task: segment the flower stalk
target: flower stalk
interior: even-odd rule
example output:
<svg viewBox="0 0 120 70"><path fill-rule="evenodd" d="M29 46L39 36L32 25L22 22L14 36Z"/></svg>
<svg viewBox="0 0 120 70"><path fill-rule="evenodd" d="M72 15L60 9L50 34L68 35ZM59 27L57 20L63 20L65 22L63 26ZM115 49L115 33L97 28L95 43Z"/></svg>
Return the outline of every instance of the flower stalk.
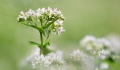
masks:
<svg viewBox="0 0 120 70"><path fill-rule="evenodd" d="M41 45L41 49L40 47L41 51L40 49L40 54L43 54L42 50L43 46L43 39L42 32L38 32L40 33L40 37Z"/></svg>

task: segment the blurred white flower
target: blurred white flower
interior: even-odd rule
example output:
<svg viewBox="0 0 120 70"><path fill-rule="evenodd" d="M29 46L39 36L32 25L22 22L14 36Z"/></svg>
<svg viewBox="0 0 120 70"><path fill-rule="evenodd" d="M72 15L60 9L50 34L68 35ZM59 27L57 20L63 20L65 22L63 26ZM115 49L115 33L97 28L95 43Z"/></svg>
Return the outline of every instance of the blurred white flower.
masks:
<svg viewBox="0 0 120 70"><path fill-rule="evenodd" d="M38 47L37 47L35 51L29 56L26 58L26 62L31 62L32 63L32 67L35 68L41 66L41 65L45 67L50 67L52 65L62 65L66 64L66 63L62 57L63 56L61 51L57 51L56 53L49 53L49 54L45 56L42 54L41 55L39 54L40 50Z"/></svg>
<svg viewBox="0 0 120 70"><path fill-rule="evenodd" d="M90 53L91 51L93 55L97 55L98 56L102 59L106 58L105 57L110 55L111 53L111 51L109 47L111 46L111 45L110 41L106 38L96 38L93 36L85 36L85 38L82 38L84 39L80 41L80 45L84 47L85 47L85 49L90 51Z"/></svg>
<svg viewBox="0 0 120 70"><path fill-rule="evenodd" d="M100 69L108 69L109 66L108 63L104 62L102 62L100 66Z"/></svg>
<svg viewBox="0 0 120 70"><path fill-rule="evenodd" d="M86 36L80 41L80 45L81 43L82 47L84 47L89 43L97 41L95 40L97 39L93 36Z"/></svg>
<svg viewBox="0 0 120 70"><path fill-rule="evenodd" d="M71 58L73 58L75 60L80 60L87 57L83 52L79 51L79 49L75 50L74 50L72 54L70 54Z"/></svg>
<svg viewBox="0 0 120 70"><path fill-rule="evenodd" d="M111 46L111 43L109 42L110 41L105 38L96 38L93 36L86 36L80 41L80 45L84 47L86 47L87 50L97 50L102 49L106 47Z"/></svg>
<svg viewBox="0 0 120 70"><path fill-rule="evenodd" d="M109 49L116 54L119 54L120 52L120 36L115 35L111 35L106 38L110 41L111 45L112 46L108 46Z"/></svg>
<svg viewBox="0 0 120 70"><path fill-rule="evenodd" d="M52 59L50 56L45 56L44 65L44 67L49 67L51 64L53 60Z"/></svg>
<svg viewBox="0 0 120 70"><path fill-rule="evenodd" d="M49 57L50 55L53 61L53 65L54 64L62 65L67 63L63 60L63 56L62 51L57 51L56 54L52 53L49 54Z"/></svg>
<svg viewBox="0 0 120 70"><path fill-rule="evenodd" d="M111 55L111 51L110 50L106 50L102 49L104 50L99 50L98 53L98 57L103 60L107 57Z"/></svg>

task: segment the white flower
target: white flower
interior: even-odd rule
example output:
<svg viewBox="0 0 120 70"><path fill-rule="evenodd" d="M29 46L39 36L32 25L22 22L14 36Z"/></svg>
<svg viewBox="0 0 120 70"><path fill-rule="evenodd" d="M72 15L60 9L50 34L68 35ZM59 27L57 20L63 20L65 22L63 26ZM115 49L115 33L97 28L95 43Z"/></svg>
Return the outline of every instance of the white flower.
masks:
<svg viewBox="0 0 120 70"><path fill-rule="evenodd" d="M84 45L88 43L89 42L95 42L96 40L97 39L93 36L85 36L80 42L80 44Z"/></svg>
<svg viewBox="0 0 120 70"><path fill-rule="evenodd" d="M35 16L35 11L31 9L26 13L30 16Z"/></svg>
<svg viewBox="0 0 120 70"><path fill-rule="evenodd" d="M111 55L111 51L109 50L99 50L98 53L98 57L103 60L104 59L110 55Z"/></svg>
<svg viewBox="0 0 120 70"><path fill-rule="evenodd" d="M55 33L55 34L59 35L63 33L65 30L64 31L63 27L58 27L60 28L56 28L53 30Z"/></svg>
<svg viewBox="0 0 120 70"><path fill-rule="evenodd" d="M86 47L87 50L92 50L94 48L92 47L94 44L95 41L96 43L96 38L93 36L86 36L80 41L80 45L83 47Z"/></svg>
<svg viewBox="0 0 120 70"><path fill-rule="evenodd" d="M17 21L20 21L20 19L25 19L26 21L26 17L19 15L19 18L18 16Z"/></svg>
<svg viewBox="0 0 120 70"><path fill-rule="evenodd" d="M71 58L73 58L75 60L80 60L86 57L87 57L83 52L79 51L79 49L75 50L74 50L72 54L70 54Z"/></svg>
<svg viewBox="0 0 120 70"><path fill-rule="evenodd" d="M111 53L110 50L102 50L98 51L99 55L109 55Z"/></svg>
<svg viewBox="0 0 120 70"><path fill-rule="evenodd" d="M51 53L47 55L51 57L53 62L52 61L53 64L62 65L66 63L63 59L62 57L63 55L62 56L62 51L57 51L55 55L55 53Z"/></svg>
<svg viewBox="0 0 120 70"><path fill-rule="evenodd" d="M47 12L45 8L43 8L39 9L41 8L37 9L37 13L43 14Z"/></svg>
<svg viewBox="0 0 120 70"><path fill-rule="evenodd" d="M108 69L109 66L108 63L104 62L102 64L101 62L100 68L103 69Z"/></svg>
<svg viewBox="0 0 120 70"><path fill-rule="evenodd" d="M45 59L44 63L44 67L49 67L51 64L53 60L52 59L50 56L46 56Z"/></svg>
<svg viewBox="0 0 120 70"><path fill-rule="evenodd" d="M61 27L63 24L63 20L58 20L54 22L55 27Z"/></svg>
<svg viewBox="0 0 120 70"><path fill-rule="evenodd" d="M99 43L103 46L107 46L105 47L111 46L111 44L109 40L105 38L99 38L97 39L98 43Z"/></svg>
<svg viewBox="0 0 120 70"><path fill-rule="evenodd" d="M107 47L111 45L109 41L105 38L96 38L93 36L87 36L83 38L84 39L80 41L80 43L83 47L87 47L88 46L92 48L90 49L99 49L97 50L104 48L102 47Z"/></svg>
<svg viewBox="0 0 120 70"><path fill-rule="evenodd" d="M80 41L80 45L86 48L86 50L93 51L94 53L94 50L96 54L98 54L102 52L103 52L103 50L107 51L103 53L109 54L108 53L110 54L110 49L107 47L111 46L111 43L109 42L110 41L105 38L96 38L93 36L85 36L87 37L83 38L84 39ZM102 51L101 52L101 50L102 50Z"/></svg>
<svg viewBox="0 0 120 70"><path fill-rule="evenodd" d="M108 36L107 38L111 44L111 45L107 47L111 49L110 50L116 54L119 54L120 52L120 37L115 35L110 35L112 36Z"/></svg>
<svg viewBox="0 0 120 70"><path fill-rule="evenodd" d="M48 11L44 8L43 7L40 11L41 14L43 14L47 12Z"/></svg>
<svg viewBox="0 0 120 70"><path fill-rule="evenodd" d="M22 18L23 20L27 20L28 15L26 14L28 13L22 11L20 12L21 14L20 16L19 14L18 21Z"/></svg>
<svg viewBox="0 0 120 70"><path fill-rule="evenodd" d="M42 26L50 23L51 22L55 23L54 24L53 28L52 26L48 26L52 28L51 31L55 32L55 34L59 35L63 33L65 31L62 26L63 26L63 22L65 18L62 13L61 11L56 8L53 8L53 9L49 7L47 8L40 8L35 11L31 9L29 11L25 12L21 11L21 13L17 19L18 22L23 22L27 21L26 24L27 22L30 26L32 24L33 25L37 25L37 22L41 22L44 24ZM35 23L32 23L33 22Z"/></svg>
<svg viewBox="0 0 120 70"><path fill-rule="evenodd" d="M39 54L40 50L39 48L36 48L35 52L33 52L30 56L29 55L26 59L27 62L31 62L32 63L32 67L35 68L42 65L45 67L50 67L52 65L64 65L66 63L63 59L62 56L63 56L61 51L57 51L56 53L49 53L49 54L45 56L42 54L41 55Z"/></svg>

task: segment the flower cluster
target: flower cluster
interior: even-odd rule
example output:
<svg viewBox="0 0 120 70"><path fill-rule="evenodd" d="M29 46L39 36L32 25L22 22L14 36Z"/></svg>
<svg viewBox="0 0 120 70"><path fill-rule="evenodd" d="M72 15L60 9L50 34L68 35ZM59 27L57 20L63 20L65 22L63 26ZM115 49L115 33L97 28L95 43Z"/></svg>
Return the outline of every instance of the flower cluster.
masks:
<svg viewBox="0 0 120 70"><path fill-rule="evenodd" d="M85 49L88 53L89 55L93 57L96 62L97 60L99 65L97 67L96 65L96 70L102 69L103 70L108 68L109 66L110 65L106 62L102 62L105 61L110 61L114 62L114 58L117 58L119 53L120 48L119 50L120 43L119 45L120 41L120 38L119 38L115 36L110 36L101 38L97 38L93 36L88 36L84 37L80 42L80 44L84 49L85 47Z"/></svg>
<svg viewBox="0 0 120 70"><path fill-rule="evenodd" d="M53 8L47 7L49 8L40 8L35 11L31 9L29 11L25 12L21 11L21 13L17 19L18 22L27 22L27 24L32 25L39 25L36 23L39 23L40 21L42 28L45 28L52 23L52 24L49 30L53 30L51 31L56 32L54 33L59 35L65 31L62 26L63 26L63 22L65 18L62 13L59 9L55 8L51 9Z"/></svg>
<svg viewBox="0 0 120 70"><path fill-rule="evenodd" d="M86 48L86 50L93 50L96 49L94 50L103 49L105 47L109 46L110 44L110 43L107 39L103 38L96 38L93 36L87 36L83 38L80 42L80 44L81 46Z"/></svg>
<svg viewBox="0 0 120 70"><path fill-rule="evenodd" d="M109 42L110 41L105 38L96 38L93 36L85 36L87 37L83 38L82 42L81 40L80 43L81 46L86 48L86 50L88 50L93 54L99 56L100 56L101 59L103 59L110 55L112 51L110 50L109 46L111 46L111 43Z"/></svg>
<svg viewBox="0 0 120 70"><path fill-rule="evenodd" d="M76 51L75 49L71 55L70 53L71 58L73 58L75 60L79 60L83 59L87 57L87 55L86 55L78 49Z"/></svg>
<svg viewBox="0 0 120 70"><path fill-rule="evenodd" d="M39 66L43 65L45 67L50 67L52 65L64 65L66 63L63 59L62 56L62 52L60 51L55 52L57 53L50 53L47 55L46 56L42 54L40 56L39 51L40 53L39 48L36 48L38 49L34 52L28 57L27 56L27 61L31 61L32 63L33 68L39 67Z"/></svg>
<svg viewBox="0 0 120 70"><path fill-rule="evenodd" d="M93 36L88 36L84 37L80 42L80 45L85 48L85 49L90 51L92 54L97 55L100 59L104 59L111 56L113 57L117 57L117 55L119 52L119 47L117 46L120 46L119 42L120 44L120 42L119 38L116 38L116 36L109 36L106 38L96 38Z"/></svg>

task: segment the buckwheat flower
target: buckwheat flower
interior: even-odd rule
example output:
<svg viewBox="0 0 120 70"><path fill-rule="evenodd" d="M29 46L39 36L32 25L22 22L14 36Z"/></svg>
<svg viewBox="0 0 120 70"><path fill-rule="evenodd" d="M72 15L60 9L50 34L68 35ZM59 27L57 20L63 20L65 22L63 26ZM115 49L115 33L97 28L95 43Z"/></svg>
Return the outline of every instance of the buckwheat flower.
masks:
<svg viewBox="0 0 120 70"><path fill-rule="evenodd" d="M26 20L26 17L19 15L19 18L18 16L17 21L22 21Z"/></svg>
<svg viewBox="0 0 120 70"><path fill-rule="evenodd" d="M44 8L41 8L40 13L43 14L47 12L48 11Z"/></svg>
<svg viewBox="0 0 120 70"><path fill-rule="evenodd" d="M52 59L50 56L46 56L45 59L44 63L44 67L49 67L51 64L53 60Z"/></svg>
<svg viewBox="0 0 120 70"><path fill-rule="evenodd" d="M86 36L80 41L80 45L85 48L85 49L91 51L89 52L93 51L96 51L102 48L103 48L103 44L97 41L98 39L93 36Z"/></svg>
<svg viewBox="0 0 120 70"><path fill-rule="evenodd" d="M52 31L56 33L55 34L59 35L63 33L65 30L64 31L63 27L59 27L58 29L57 27Z"/></svg>
<svg viewBox="0 0 120 70"><path fill-rule="evenodd" d="M27 12L28 15L32 17L33 16L35 16L35 11L31 9Z"/></svg>
<svg viewBox="0 0 120 70"><path fill-rule="evenodd" d="M63 24L63 20L58 20L54 22L55 27L61 27Z"/></svg>
<svg viewBox="0 0 120 70"><path fill-rule="evenodd" d="M99 38L98 37L97 42L101 44L101 45L106 47L111 46L111 44L109 40L105 38Z"/></svg>
<svg viewBox="0 0 120 70"><path fill-rule="evenodd" d="M17 19L19 23L20 22L23 21L23 22L26 21L33 21L33 19L31 18L35 17L35 11L31 9L27 12L25 12L21 11L21 13Z"/></svg>
<svg viewBox="0 0 120 70"><path fill-rule="evenodd" d="M58 51L55 53L51 53L47 55L50 56L52 59L52 65L62 65L66 64L66 63L63 58L62 55L63 57L62 51Z"/></svg>
<svg viewBox="0 0 120 70"><path fill-rule="evenodd" d="M30 60L32 63L33 68L34 68L39 64L40 54L39 55L40 49L37 47L35 51L36 52L34 52L27 58L30 58Z"/></svg>
<svg viewBox="0 0 120 70"><path fill-rule="evenodd" d="M92 50L91 44L92 46L92 43L96 41L96 38L93 36L86 36L80 41L80 45L83 47L87 46L91 47Z"/></svg>
<svg viewBox="0 0 120 70"><path fill-rule="evenodd" d="M108 36L107 38L111 44L111 46L108 46L109 49L116 54L119 54L120 52L120 37L116 35L110 35L112 36Z"/></svg>
<svg viewBox="0 0 120 70"><path fill-rule="evenodd" d="M83 52L79 51L79 49L75 50L74 50L72 54L70 54L71 58L73 58L75 60L80 60L86 57L87 57Z"/></svg>
<svg viewBox="0 0 120 70"><path fill-rule="evenodd" d="M86 48L86 50L94 51L98 51L102 49L106 49L104 48L108 49L108 46L111 46L111 44L108 39L104 38L96 38L92 36L85 36L87 37L83 38L84 39L80 41L80 44L81 46Z"/></svg>
<svg viewBox="0 0 120 70"><path fill-rule="evenodd" d="M56 13L60 15L61 15L61 11L56 8L53 9L54 13Z"/></svg>
<svg viewBox="0 0 120 70"><path fill-rule="evenodd" d="M26 64L24 65L28 65L31 64L33 68L36 68L37 67L39 63L40 55L39 56L40 49L37 47L35 47L33 52L23 60L24 64L22 64L22 65Z"/></svg>
<svg viewBox="0 0 120 70"><path fill-rule="evenodd" d="M40 8L36 10L36 15L39 16L42 14L41 9Z"/></svg>
<svg viewBox="0 0 120 70"><path fill-rule="evenodd" d="M110 50L106 50L102 49L104 50L99 50L98 53L98 57L103 60L107 57L111 55L111 51Z"/></svg>
<svg viewBox="0 0 120 70"><path fill-rule="evenodd" d="M41 14L43 14L47 12L45 8L40 8L36 10L38 11L37 12Z"/></svg>
<svg viewBox="0 0 120 70"><path fill-rule="evenodd" d="M53 63L56 63L58 65L62 65L66 63L63 59L62 56L63 56L62 51L57 51L56 54L53 54Z"/></svg>
<svg viewBox="0 0 120 70"><path fill-rule="evenodd" d="M104 62L102 62L100 66L100 69L108 69L109 66L108 63Z"/></svg>
<svg viewBox="0 0 120 70"><path fill-rule="evenodd" d="M49 7L45 9L47 9L47 11L49 18L51 18L53 13L53 10Z"/></svg>
<svg viewBox="0 0 120 70"><path fill-rule="evenodd" d="M18 23L19 22L27 20L27 16L28 17L26 12L21 11L19 17L17 19Z"/></svg>
<svg viewBox="0 0 120 70"><path fill-rule="evenodd" d="M99 53L99 55L110 55L111 51L109 50L100 50Z"/></svg>

